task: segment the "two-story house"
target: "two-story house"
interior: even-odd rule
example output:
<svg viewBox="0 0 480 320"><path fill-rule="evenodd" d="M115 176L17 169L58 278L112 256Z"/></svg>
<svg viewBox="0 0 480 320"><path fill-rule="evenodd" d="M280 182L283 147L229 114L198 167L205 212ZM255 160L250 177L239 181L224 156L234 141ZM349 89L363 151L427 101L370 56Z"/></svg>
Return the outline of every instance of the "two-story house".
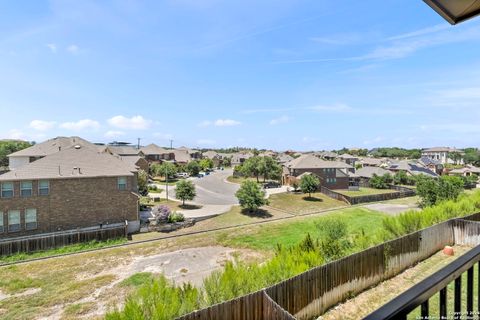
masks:
<svg viewBox="0 0 480 320"><path fill-rule="evenodd" d="M282 179L284 184L291 184L298 181L299 177L305 173L315 174L320 180L321 186L324 186L330 189L348 189L349 183L349 171L354 169L351 165L338 161L327 161L319 159L318 157L312 154L305 154L285 164L284 169L283 177Z"/></svg>
<svg viewBox="0 0 480 320"><path fill-rule="evenodd" d="M464 152L460 150L455 148L443 147L433 147L435 148L430 148L422 150L421 157L427 157L433 160L439 161L442 164L463 164L464 162L463 158Z"/></svg>
<svg viewBox="0 0 480 320"><path fill-rule="evenodd" d="M136 173L132 167L109 153L101 152L79 145L75 145L39 159L0 176L0 239L21 236L90 227L99 227L112 224L128 222L130 231L134 231L139 227L137 181Z"/></svg>

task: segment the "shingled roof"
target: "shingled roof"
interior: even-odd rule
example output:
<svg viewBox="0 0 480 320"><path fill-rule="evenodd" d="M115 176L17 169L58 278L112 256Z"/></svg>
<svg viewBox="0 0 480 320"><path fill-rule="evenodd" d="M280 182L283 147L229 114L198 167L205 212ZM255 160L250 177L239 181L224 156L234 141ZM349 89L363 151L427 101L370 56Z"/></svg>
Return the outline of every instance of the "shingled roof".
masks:
<svg viewBox="0 0 480 320"><path fill-rule="evenodd" d="M131 165L124 162L111 154L96 151L91 148L78 145L62 150L21 167L13 171L0 175L0 181L25 180L52 179L81 178L101 177L124 176L132 176L134 171Z"/></svg>
<svg viewBox="0 0 480 320"><path fill-rule="evenodd" d="M307 154L299 157L287 163L286 166L293 169L302 169L325 168L338 168L340 169L345 168L349 169L353 168L352 166L343 162L337 161L328 161L322 160L315 156L311 154Z"/></svg>
<svg viewBox="0 0 480 320"><path fill-rule="evenodd" d="M58 137L39 143L27 148L11 154L7 157L44 157L48 155L56 153L62 150L67 149L76 145L87 148L97 151L105 150L106 146L99 146L92 143L88 141L76 136L70 137Z"/></svg>

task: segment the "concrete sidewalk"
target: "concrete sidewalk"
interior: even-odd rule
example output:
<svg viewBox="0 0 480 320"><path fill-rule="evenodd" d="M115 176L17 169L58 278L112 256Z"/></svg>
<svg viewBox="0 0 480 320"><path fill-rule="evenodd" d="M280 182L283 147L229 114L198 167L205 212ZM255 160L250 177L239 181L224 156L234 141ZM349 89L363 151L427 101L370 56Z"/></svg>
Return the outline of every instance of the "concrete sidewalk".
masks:
<svg viewBox="0 0 480 320"><path fill-rule="evenodd" d="M186 218L190 218L201 219L201 220L219 215L229 211L231 209L232 205L203 205L202 207L198 209L186 210L177 210L177 212L179 212L183 214Z"/></svg>

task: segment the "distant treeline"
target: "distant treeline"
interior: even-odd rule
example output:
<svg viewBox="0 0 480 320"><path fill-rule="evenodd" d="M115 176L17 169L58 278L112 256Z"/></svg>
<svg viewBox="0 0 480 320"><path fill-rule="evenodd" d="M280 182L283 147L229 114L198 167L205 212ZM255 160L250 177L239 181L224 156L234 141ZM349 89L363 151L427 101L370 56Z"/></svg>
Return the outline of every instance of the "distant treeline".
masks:
<svg viewBox="0 0 480 320"><path fill-rule="evenodd" d="M3 140L5 141L0 141L0 167L7 167L9 164L7 155L21 150L31 146L35 143L34 142L30 142L13 140Z"/></svg>

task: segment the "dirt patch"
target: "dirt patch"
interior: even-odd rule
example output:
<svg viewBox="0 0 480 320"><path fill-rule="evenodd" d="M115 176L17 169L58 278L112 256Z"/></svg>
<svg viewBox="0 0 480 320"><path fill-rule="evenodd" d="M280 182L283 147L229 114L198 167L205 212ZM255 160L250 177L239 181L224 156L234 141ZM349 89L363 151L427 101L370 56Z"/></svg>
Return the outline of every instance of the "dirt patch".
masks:
<svg viewBox="0 0 480 320"><path fill-rule="evenodd" d="M11 294L13 295L2 293L4 292L0 291L0 301L6 299L10 298L21 297L25 296L32 295L41 291L41 289L39 288L30 288L18 294Z"/></svg>
<svg viewBox="0 0 480 320"><path fill-rule="evenodd" d="M372 204L364 205L364 207L369 209L379 211L388 214L392 215L396 215L406 211L409 210L420 210L418 206L416 205L399 204L381 203L376 203Z"/></svg>

